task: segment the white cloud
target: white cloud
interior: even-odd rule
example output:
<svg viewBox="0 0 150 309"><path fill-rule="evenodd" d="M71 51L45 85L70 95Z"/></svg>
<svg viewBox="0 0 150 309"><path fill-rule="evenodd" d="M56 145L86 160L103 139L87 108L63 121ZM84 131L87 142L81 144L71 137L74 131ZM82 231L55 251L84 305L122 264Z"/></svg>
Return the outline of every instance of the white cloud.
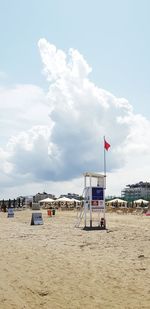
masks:
<svg viewBox="0 0 150 309"><path fill-rule="evenodd" d="M130 132L130 124L124 119L128 119L129 123L132 116L132 106L124 98L118 98L106 91L95 86L89 79L89 74L91 70L89 66L81 55L76 50L70 49L68 55L68 63L67 56L59 51L54 46L49 44L44 38L39 41L39 46L44 67L47 78L50 82L48 96L51 108L52 108L51 119L55 124L52 131L51 140L55 147L57 155L53 151L52 158L55 166L59 166L59 171L54 170L54 176L64 179L77 177L85 170L103 170L103 159L99 157L103 154L102 136L106 135L110 139L113 145L113 150L110 155L111 159L110 169L116 169L125 163L124 154L120 154L116 159L116 154L118 151L118 145L124 146L126 139Z"/></svg>
<svg viewBox="0 0 150 309"><path fill-rule="evenodd" d="M20 85L10 88L0 88L0 95L0 112L3 118L1 125L1 143L0 156L1 160L0 169L3 176L0 182L2 187L10 187L19 188L23 191L37 188L43 190L45 186L53 193L75 191L82 193L82 173L86 171L103 171L103 135L111 143L111 147L107 154L108 186L107 193L114 194L119 193L122 188L131 181L148 180L150 171L149 164L150 142L150 122L142 116L134 113L131 105L125 98L118 98L104 89L99 88L90 80L89 75L92 70L78 50L70 49L67 55L53 45L49 44L45 39L41 39L38 43L45 73L50 86L46 95L39 87L31 85Z"/></svg>
<svg viewBox="0 0 150 309"><path fill-rule="evenodd" d="M0 112L1 116L0 129L1 134L0 145L6 144L6 140L8 140L10 136L16 135L21 131L30 129L33 125L49 125L50 121L48 115L49 111L49 107L47 106L47 102L45 94L42 89L36 86L32 85L17 85L13 87L0 87Z"/></svg>

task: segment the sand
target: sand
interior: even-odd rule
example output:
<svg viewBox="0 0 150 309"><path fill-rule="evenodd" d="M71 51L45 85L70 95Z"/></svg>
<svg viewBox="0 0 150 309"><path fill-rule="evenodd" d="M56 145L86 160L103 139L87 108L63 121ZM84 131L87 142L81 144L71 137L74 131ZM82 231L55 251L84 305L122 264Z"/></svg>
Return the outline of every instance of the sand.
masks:
<svg viewBox="0 0 150 309"><path fill-rule="evenodd" d="M57 211L55 216L48 218L46 210L42 210L44 225L38 226L30 226L32 210L24 210L22 211L16 211L14 218L8 218L6 213L0 213L0 242L1 246L0 259L0 309L31 309L35 308L52 309L73 309L84 308L89 309L96 308L103 309L107 308L132 309L150 309L150 218L143 215L106 214L108 231L85 231L81 228L73 228L76 221L76 215L75 211Z"/></svg>

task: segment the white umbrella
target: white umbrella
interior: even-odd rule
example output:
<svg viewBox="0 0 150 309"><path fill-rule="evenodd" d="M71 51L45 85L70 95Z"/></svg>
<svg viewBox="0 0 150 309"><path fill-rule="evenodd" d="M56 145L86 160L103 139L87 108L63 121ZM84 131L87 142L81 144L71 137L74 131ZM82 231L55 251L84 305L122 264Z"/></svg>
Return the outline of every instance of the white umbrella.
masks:
<svg viewBox="0 0 150 309"><path fill-rule="evenodd" d="M106 202L109 204L114 203L124 204L122 203L126 204L127 202L124 200L118 198L114 199Z"/></svg>
<svg viewBox="0 0 150 309"><path fill-rule="evenodd" d="M63 202L71 202L71 199L70 199L66 197L62 197L57 199L56 198L56 203L57 201L60 202L58 201Z"/></svg>
<svg viewBox="0 0 150 309"><path fill-rule="evenodd" d="M79 200L72 198L71 200L72 202L81 203L81 200Z"/></svg>
<svg viewBox="0 0 150 309"><path fill-rule="evenodd" d="M139 204L143 204L141 203L145 204L148 204L149 202L149 201L142 199L137 199L139 200L135 200L134 203Z"/></svg>
<svg viewBox="0 0 150 309"><path fill-rule="evenodd" d="M39 203L47 203L54 202L54 200L50 198L45 198L47 199L40 200Z"/></svg>

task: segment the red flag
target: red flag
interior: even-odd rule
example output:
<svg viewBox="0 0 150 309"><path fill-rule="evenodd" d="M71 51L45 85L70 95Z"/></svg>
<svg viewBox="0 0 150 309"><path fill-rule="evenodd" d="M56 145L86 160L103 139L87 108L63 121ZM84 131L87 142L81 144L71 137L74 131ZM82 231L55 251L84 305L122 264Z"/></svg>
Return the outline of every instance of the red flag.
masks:
<svg viewBox="0 0 150 309"><path fill-rule="evenodd" d="M107 150L109 149L111 145L104 139L104 146L105 150L109 151Z"/></svg>

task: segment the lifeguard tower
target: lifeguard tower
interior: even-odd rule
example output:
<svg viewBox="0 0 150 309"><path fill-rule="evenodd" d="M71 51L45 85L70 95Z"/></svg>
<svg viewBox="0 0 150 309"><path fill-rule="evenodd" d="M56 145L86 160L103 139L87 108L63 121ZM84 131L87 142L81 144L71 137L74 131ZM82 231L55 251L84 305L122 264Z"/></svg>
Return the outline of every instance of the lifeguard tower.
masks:
<svg viewBox="0 0 150 309"><path fill-rule="evenodd" d="M84 201L84 207L81 212L78 218L78 222L77 222L76 226L79 226L82 219L84 216L84 228L85 230L96 229L106 229L105 208L105 198L106 180L106 176L99 173L89 172L87 172L83 174L84 178L84 189L83 193Z"/></svg>

